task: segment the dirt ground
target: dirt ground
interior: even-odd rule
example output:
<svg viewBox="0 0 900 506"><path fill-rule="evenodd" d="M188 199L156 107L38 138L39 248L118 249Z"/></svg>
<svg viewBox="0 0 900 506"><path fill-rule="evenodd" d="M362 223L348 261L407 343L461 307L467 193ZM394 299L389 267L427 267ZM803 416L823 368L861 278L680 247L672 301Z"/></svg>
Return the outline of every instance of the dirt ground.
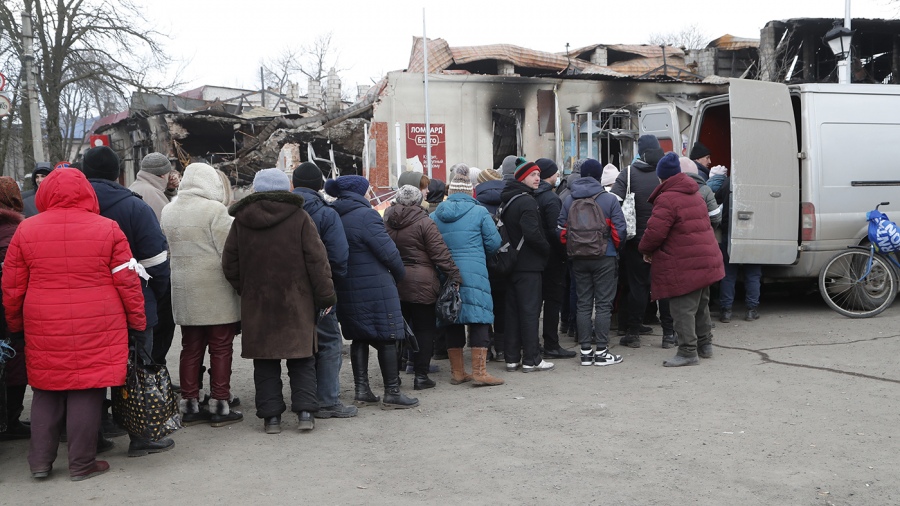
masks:
<svg viewBox="0 0 900 506"><path fill-rule="evenodd" d="M405 412L363 408L355 419L318 420L312 433L298 434L295 417L286 415L283 434L266 435L254 413L251 363L235 355L232 391L243 399L244 422L222 428L194 426L175 433L176 447L167 453L127 459L127 438L116 438L116 448L102 457L112 464L110 473L78 484L67 480L65 450L62 446L53 476L39 483L31 479L26 461L28 442L0 443L0 504L234 504L297 500L325 504L411 504L794 505L884 505L900 503L898 442L892 438L900 414L898 358L900 354L900 304L871 320L849 320L829 310L816 295L800 297L765 293L759 321L748 323L738 318L715 329L715 356L696 367L669 369L660 365L674 350L661 350L659 326L640 349L616 347L625 362L611 367L582 367L574 360L558 360L556 370L538 374L506 373L498 363L489 368L508 382L492 389L449 385L449 362L439 361L438 388L416 393L421 406ZM352 401L352 379L346 355L341 376L343 402ZM376 392L382 387L374 357L370 366ZM403 375L405 392L412 394L412 376ZM170 364L177 364L178 344L169 355Z"/></svg>

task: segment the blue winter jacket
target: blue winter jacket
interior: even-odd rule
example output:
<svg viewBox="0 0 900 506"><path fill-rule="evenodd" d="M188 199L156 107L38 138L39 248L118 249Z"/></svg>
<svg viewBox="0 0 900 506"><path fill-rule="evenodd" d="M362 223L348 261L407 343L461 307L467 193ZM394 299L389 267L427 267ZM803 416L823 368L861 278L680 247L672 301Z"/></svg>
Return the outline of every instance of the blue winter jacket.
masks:
<svg viewBox="0 0 900 506"><path fill-rule="evenodd" d="M322 198L318 192L308 188L295 188L292 192L304 198L303 208L311 217L326 248L333 277L346 276L349 253L349 248L343 226L339 214Z"/></svg>
<svg viewBox="0 0 900 506"><path fill-rule="evenodd" d="M462 284L460 290L462 305L457 323L462 324L490 324L494 322L493 303L485 258L494 254L501 245L501 239L494 222L487 210L478 204L474 198L463 193L455 193L442 203L438 207L431 215L443 237L462 276Z"/></svg>
<svg viewBox="0 0 900 506"><path fill-rule="evenodd" d="M606 217L610 230L610 237L607 243L606 256L617 256L617 250L624 241L626 234L626 224L624 214L616 196L607 192L599 182L592 177L583 176L572 183L570 195L566 197L563 202L558 221L559 230L564 229L567 224L569 211L574 199L585 198L597 194L596 201Z"/></svg>
<svg viewBox="0 0 900 506"><path fill-rule="evenodd" d="M163 252L168 253L168 244L153 209L137 194L115 182L103 179L88 179L97 194L101 216L116 221L128 241L133 257L140 262L159 257ZM167 257L162 263L145 269L151 277L148 282L141 281L148 329L152 328L158 323L157 312L157 300L165 296L170 289L170 264Z"/></svg>
<svg viewBox="0 0 900 506"><path fill-rule="evenodd" d="M341 191L338 198L332 205L340 216L349 248L346 276L335 276L335 285L338 297L337 313L345 340L401 340L405 338L405 330L396 283L404 277L405 271L401 257L394 243L387 233L382 218L371 206L367 199L351 191Z"/></svg>
<svg viewBox="0 0 900 506"><path fill-rule="evenodd" d="M501 203L501 193L505 185L505 181L501 180L490 180L479 184L475 188L475 197L479 204L485 207L492 216L495 215L498 208Z"/></svg>

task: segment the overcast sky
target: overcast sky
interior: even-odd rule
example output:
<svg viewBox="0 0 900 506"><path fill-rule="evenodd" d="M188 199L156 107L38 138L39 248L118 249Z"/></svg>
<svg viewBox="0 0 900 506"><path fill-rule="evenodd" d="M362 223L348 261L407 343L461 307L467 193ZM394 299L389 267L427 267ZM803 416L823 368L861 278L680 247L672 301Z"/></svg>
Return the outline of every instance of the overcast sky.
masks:
<svg viewBox="0 0 900 506"><path fill-rule="evenodd" d="M317 35L332 32L345 88L370 83L388 71L406 68L413 37L422 35L424 6L428 38L443 38L452 46L506 43L552 52L564 52L567 41L574 48L597 43L645 43L651 33L676 32L694 23L710 40L725 34L758 39L760 29L770 20L804 17L844 17L845 0L596 0L587 2L520 0L450 0L439 2L392 0L377 2L369 0L320 1L234 0L135 0L143 5L149 22L171 37L166 43L170 55L187 63L179 77L187 89L206 84L258 89L260 59L278 54L284 47L310 43ZM852 0L852 16L860 18L900 18L900 2L885 0ZM300 82L301 90L307 88L305 79Z"/></svg>

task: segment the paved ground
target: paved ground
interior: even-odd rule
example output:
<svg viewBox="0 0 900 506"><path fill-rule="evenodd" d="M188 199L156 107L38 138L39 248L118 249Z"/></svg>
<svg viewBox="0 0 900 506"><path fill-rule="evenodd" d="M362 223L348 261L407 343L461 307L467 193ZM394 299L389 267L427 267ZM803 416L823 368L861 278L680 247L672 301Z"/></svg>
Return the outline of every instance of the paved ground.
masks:
<svg viewBox="0 0 900 506"><path fill-rule="evenodd" d="M536 374L506 373L493 363L490 370L508 380L505 386L478 389L448 384L448 363L442 360L437 389L417 393L422 405L410 411L385 411L366 407L355 420L320 420L312 434L296 433L296 419L287 416L285 433L265 436L252 408L251 363L236 357L233 388L244 400L245 422L218 429L197 425L174 434L178 446L168 453L133 459L125 457L126 438L116 439L117 448L104 456L113 468L108 474L80 483L70 483L65 472L66 449L62 448L53 477L42 483L31 481L26 462L27 442L0 444L0 504L237 504L310 499L317 504L484 504L723 505L884 505L900 503L898 441L894 438L899 412L900 305L871 320L850 320L833 313L817 298L766 294L760 321L717 324L715 357L694 368L666 369L660 365L673 351L659 348L659 327L640 349L616 348L626 361L613 367L581 367L574 360L558 361L556 371ZM342 373L345 402L353 397L348 361ZM175 348L169 360L178 362Z"/></svg>

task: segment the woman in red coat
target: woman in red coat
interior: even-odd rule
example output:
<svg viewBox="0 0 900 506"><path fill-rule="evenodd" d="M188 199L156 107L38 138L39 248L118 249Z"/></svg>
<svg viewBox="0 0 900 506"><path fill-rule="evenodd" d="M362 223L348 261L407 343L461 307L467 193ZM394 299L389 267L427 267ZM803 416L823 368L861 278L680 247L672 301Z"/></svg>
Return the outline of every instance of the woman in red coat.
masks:
<svg viewBox="0 0 900 506"><path fill-rule="evenodd" d="M33 390L31 421L32 436L28 458L33 478L46 478L56 457L63 417L67 426L69 471L74 482L108 471L109 463L95 460L101 409L106 387L122 385L125 381L129 329L142 331L147 327L139 276L130 268L132 257L126 238L115 222L100 216L96 194L82 173L73 169L55 170L42 182L35 199L39 214L21 223L12 238L5 258L2 280L3 302L10 334L24 335L28 378Z"/></svg>

